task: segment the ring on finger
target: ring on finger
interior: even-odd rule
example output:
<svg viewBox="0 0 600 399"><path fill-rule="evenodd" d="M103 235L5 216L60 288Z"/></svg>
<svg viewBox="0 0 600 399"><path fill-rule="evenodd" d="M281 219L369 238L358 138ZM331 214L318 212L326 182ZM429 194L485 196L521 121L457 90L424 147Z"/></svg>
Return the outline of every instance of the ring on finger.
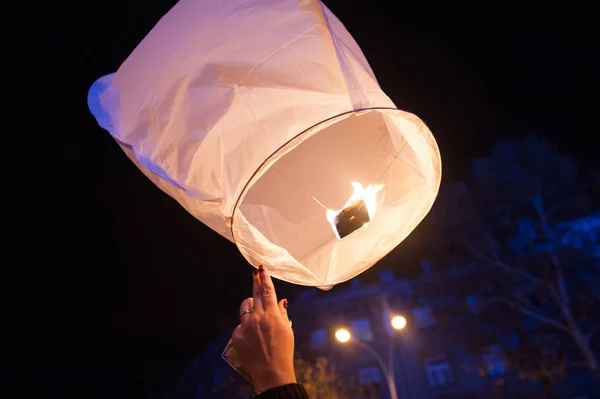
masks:
<svg viewBox="0 0 600 399"><path fill-rule="evenodd" d="M239 314L239 317L242 318L243 316L252 312L251 308L250 310L245 310Z"/></svg>

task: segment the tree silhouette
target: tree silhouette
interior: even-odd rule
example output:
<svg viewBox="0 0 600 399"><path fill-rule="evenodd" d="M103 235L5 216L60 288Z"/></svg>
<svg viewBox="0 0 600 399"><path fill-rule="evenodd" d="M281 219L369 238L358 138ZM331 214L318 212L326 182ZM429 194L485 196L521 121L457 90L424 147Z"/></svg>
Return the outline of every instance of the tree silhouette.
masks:
<svg viewBox="0 0 600 399"><path fill-rule="evenodd" d="M453 264L470 265L471 273L467 279L468 290L484 298L484 305L500 304L567 335L581 354L585 363L596 379L600 381L600 366L591 344L592 338L600 329L600 259L600 213L580 175L576 164L569 156L557 153L548 143L533 136L516 139L501 139L496 142L489 156L473 160L469 181L444 183L432 218L437 224L443 257ZM522 367L520 371L546 376L564 371L564 356L541 358L532 365ZM506 318L495 325L500 329L519 329L517 318L512 326ZM520 355L528 352L520 348ZM530 359L537 357L530 352Z"/></svg>
<svg viewBox="0 0 600 399"><path fill-rule="evenodd" d="M320 356L311 361L298 356L295 360L296 377L299 383L303 384L308 394L310 399L375 399L375 390L367 390L359 389L355 381L344 378L336 372L335 367L328 362L327 358Z"/></svg>

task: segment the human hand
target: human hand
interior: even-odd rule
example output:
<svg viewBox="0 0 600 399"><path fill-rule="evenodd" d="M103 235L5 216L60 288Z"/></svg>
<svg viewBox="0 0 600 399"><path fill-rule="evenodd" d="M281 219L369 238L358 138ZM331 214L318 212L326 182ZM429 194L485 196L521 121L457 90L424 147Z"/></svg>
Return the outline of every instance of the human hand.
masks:
<svg viewBox="0 0 600 399"><path fill-rule="evenodd" d="M232 344L238 354L243 365L250 375L256 392L262 392L275 387L296 382L293 364L294 342L293 332L287 314L287 300L283 299L278 304L275 290L270 276L264 267L260 266L258 270L253 271L253 297L245 299L240 306L240 323L232 334Z"/></svg>

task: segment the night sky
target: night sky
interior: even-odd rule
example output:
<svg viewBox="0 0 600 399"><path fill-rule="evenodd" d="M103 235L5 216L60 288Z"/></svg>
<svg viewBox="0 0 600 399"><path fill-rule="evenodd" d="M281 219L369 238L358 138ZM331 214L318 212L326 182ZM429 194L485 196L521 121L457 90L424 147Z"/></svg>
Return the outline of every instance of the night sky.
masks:
<svg viewBox="0 0 600 399"><path fill-rule="evenodd" d="M47 2L41 5L21 3L19 11L25 23L8 38L17 48L15 75L4 75L16 84L17 114L9 115L3 131L18 142L3 149L11 165L5 172L17 185L4 194L17 204L8 216L17 221L19 286L16 305L18 390L25 396L87 397L158 397L211 338L235 321L239 302L250 293L250 267L232 244L200 223L152 184L130 162L107 132L98 127L86 104L87 90L97 77L114 71L173 3L169 1L112 0L101 2ZM407 2L330 0L326 2L360 44L384 90L400 108L421 116L434 133L443 156L443 179L465 178L470 158L487 153L494 138L535 132L585 164L594 163L598 145L598 102L600 61L592 9L577 2ZM428 256L427 234L419 229L365 277L370 279L379 268L395 266L399 272L414 269L418 259ZM281 283L279 295L293 298L300 288Z"/></svg>

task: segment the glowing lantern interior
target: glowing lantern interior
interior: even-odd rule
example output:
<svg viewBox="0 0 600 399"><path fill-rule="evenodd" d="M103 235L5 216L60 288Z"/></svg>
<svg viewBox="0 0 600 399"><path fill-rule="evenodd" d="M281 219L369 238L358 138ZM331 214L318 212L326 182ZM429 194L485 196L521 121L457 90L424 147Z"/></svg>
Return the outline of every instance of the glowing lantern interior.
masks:
<svg viewBox="0 0 600 399"><path fill-rule="evenodd" d="M335 211L336 210L327 209L326 213L326 217L338 239L342 238L336 225L339 221L338 215L347 208L356 204L360 207L364 206L368 215L368 219L365 223L361 223L360 227L367 226L369 221L373 219L377 206L377 198L376 196L383 186L381 185L370 185L365 188L358 182L351 182L354 189L348 200L342 209ZM350 223L356 220L357 216L353 215L350 218Z"/></svg>
<svg viewBox="0 0 600 399"><path fill-rule="evenodd" d="M409 234L417 220L421 220L430 208L431 185L427 181L435 169L428 169L423 173L418 154L432 149L428 134L415 134L408 143L401 129L413 129L413 121L405 119L408 114L397 110L368 110L340 116L307 132L272 156L253 177L242 194L232 221L234 238L243 255L252 263L265 262L274 273L286 273L296 281L314 281L314 285L324 288L351 278L365 270L386 254ZM368 223L343 237L338 236L333 219L342 210L358 200L364 201L368 211Z"/></svg>

